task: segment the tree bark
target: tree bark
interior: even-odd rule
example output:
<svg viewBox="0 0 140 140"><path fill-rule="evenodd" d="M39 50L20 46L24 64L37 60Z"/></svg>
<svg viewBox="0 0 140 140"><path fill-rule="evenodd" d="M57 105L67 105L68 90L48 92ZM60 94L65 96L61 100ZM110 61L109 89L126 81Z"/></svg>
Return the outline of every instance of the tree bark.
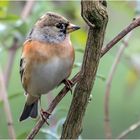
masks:
<svg viewBox="0 0 140 140"><path fill-rule="evenodd" d="M104 36L108 19L108 17L106 9L106 2L104 1L94 0L90 1L82 0L81 3L81 14L84 19L89 26L88 36L82 67L81 72L82 70L82 73L79 82L77 83L72 101L66 120L63 126L62 134L61 135L61 139L78 139L79 136L82 130L82 122L87 106L91 92L95 79L96 73L101 55L101 49L103 45Z"/></svg>

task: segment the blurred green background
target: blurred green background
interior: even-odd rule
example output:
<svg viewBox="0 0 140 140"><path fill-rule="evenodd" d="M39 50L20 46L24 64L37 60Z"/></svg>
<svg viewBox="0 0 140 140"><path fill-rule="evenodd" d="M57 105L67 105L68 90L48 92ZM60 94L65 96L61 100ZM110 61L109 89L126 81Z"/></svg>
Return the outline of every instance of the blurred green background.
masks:
<svg viewBox="0 0 140 140"><path fill-rule="evenodd" d="M80 15L81 6L79 1L35 1L31 9L31 12L25 19L21 18L21 14L25 5L26 5L28 1L4 1L0 0L0 68L2 69L3 75L6 74L6 69L9 64L10 60L14 60L13 63L8 70L11 71L10 77L7 83L7 91L15 129L16 137L24 139L34 126L38 120L29 119L23 122L18 121L19 117L24 105L25 101L24 91L21 85L19 71L19 65L22 48L22 45L28 33L38 18L43 14L48 11L56 12L66 17L75 24L81 26L81 29L71 34L71 39L76 52L75 64L72 72L71 77L75 75L80 69L83 57L87 36L88 28ZM128 42L128 46L125 50L114 76L112 84L109 107L110 113L110 120L113 136L113 138L117 137L120 133L136 122L140 120L140 79L139 81L140 73L140 28L136 28ZM101 59L92 93L92 99L88 106L84 119L83 125L83 129L80 139L98 139L105 138L104 129L104 99L106 84L106 80L118 49L122 42L120 42ZM139 1L113 1L107 1L107 9L109 17L104 43L104 46L125 27L130 23L135 16L139 15L140 7ZM61 133L61 129L71 102L72 96L69 92L57 107L49 120L50 126L44 125L36 137L37 138L59 138ZM2 100L0 103L0 138L9 138L5 113ZM43 97L42 100L43 107L46 108L52 99L62 89L63 85L60 86L60 87L54 90L50 94ZM14 55L15 57L11 59L12 50L11 48L15 38L18 40L18 46L19 46ZM126 138L140 138L140 128L128 135Z"/></svg>

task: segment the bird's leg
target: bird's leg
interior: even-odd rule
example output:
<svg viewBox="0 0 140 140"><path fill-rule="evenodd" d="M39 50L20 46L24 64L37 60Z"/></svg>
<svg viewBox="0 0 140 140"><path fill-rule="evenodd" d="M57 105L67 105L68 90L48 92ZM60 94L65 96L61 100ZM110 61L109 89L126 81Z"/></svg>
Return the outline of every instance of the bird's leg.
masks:
<svg viewBox="0 0 140 140"><path fill-rule="evenodd" d="M40 112L40 113L42 120L44 120L45 121L47 125L49 125L48 121L46 120L50 118L48 117L52 114L44 110L43 109L41 106L41 96L39 99L40 103L40 107L41 107Z"/></svg>
<svg viewBox="0 0 140 140"><path fill-rule="evenodd" d="M68 80L64 79L63 82L68 89L69 89L71 93L72 95L72 86L74 83L70 80Z"/></svg>

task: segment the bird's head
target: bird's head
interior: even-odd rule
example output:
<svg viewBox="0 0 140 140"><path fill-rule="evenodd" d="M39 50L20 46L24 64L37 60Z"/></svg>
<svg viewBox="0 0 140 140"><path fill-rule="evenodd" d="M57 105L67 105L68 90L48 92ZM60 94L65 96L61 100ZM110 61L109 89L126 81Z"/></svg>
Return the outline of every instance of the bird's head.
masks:
<svg viewBox="0 0 140 140"><path fill-rule="evenodd" d="M48 12L40 18L36 23L34 28L32 32L32 38L36 38L36 39L38 38L44 41L50 42L54 42L55 43L63 41L69 34L70 33L76 30L80 29L80 27L71 23L65 18L62 16L55 13L49 12Z"/></svg>

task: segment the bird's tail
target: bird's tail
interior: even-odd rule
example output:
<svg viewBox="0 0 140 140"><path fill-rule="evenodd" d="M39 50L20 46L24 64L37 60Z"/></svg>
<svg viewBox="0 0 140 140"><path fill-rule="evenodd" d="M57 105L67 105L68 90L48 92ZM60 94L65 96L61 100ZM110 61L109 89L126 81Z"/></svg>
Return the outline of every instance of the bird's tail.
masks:
<svg viewBox="0 0 140 140"><path fill-rule="evenodd" d="M37 117L38 113L38 102L37 101L35 102L30 105L25 104L23 111L20 117L19 121L22 121L28 118L28 117L35 118Z"/></svg>

